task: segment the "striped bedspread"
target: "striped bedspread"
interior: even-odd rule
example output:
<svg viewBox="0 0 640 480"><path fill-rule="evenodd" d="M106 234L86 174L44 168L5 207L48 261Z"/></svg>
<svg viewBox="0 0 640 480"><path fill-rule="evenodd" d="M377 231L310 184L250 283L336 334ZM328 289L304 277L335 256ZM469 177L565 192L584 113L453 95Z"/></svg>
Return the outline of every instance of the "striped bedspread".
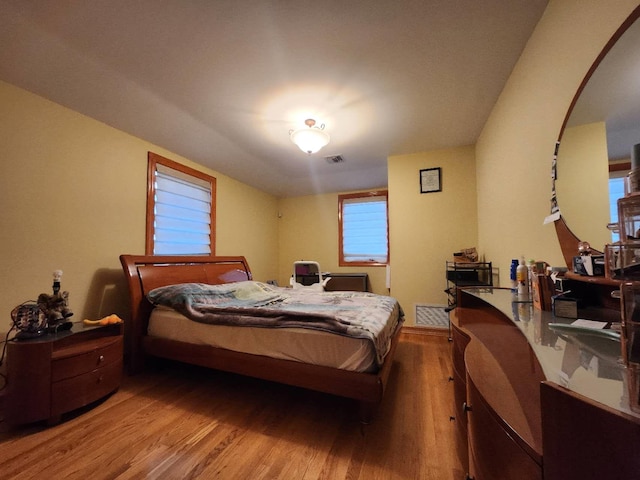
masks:
<svg viewBox="0 0 640 480"><path fill-rule="evenodd" d="M342 335L370 340L375 348L378 366L382 365L385 357L390 348L392 336L403 319L402 309L395 298L363 292L327 292L308 289L290 289L253 281L244 281L220 285L189 283L160 287L149 292L148 298L151 303L170 307L194 321L211 324L273 328L297 327L327 331Z"/></svg>

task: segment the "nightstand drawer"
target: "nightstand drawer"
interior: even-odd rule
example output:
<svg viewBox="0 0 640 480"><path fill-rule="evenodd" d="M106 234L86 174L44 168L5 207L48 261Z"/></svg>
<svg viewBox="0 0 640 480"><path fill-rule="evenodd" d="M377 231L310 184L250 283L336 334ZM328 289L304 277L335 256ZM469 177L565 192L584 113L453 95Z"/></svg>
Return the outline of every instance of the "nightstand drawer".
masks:
<svg viewBox="0 0 640 480"><path fill-rule="evenodd" d="M90 351L59 358L55 358L52 363L52 382L56 382L61 380L78 376L92 371L98 368L106 366L115 362L122 363L123 349L123 344L121 335L99 339Z"/></svg>
<svg viewBox="0 0 640 480"><path fill-rule="evenodd" d="M102 367L84 374L52 383L51 416L54 417L63 413L86 405L105 396L118 388L121 380L122 372L122 361L120 356L116 360Z"/></svg>

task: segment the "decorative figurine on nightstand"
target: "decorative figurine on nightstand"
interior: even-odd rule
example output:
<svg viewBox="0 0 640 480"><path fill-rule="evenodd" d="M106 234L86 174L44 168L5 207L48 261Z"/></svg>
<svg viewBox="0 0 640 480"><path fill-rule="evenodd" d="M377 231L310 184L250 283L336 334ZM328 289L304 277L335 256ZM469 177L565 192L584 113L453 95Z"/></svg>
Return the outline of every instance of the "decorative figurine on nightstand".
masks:
<svg viewBox="0 0 640 480"><path fill-rule="evenodd" d="M53 295L43 293L38 296L37 302L40 309L45 315L49 332L55 332L70 329L73 324L66 319L74 315L68 305L69 293L66 291L60 292L60 281L63 271L57 270L52 273L54 278L53 285Z"/></svg>

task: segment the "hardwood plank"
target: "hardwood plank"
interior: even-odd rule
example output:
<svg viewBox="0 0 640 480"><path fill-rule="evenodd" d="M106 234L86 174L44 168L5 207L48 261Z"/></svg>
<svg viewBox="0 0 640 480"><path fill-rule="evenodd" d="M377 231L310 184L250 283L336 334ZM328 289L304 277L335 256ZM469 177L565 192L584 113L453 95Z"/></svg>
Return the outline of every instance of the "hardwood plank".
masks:
<svg viewBox="0 0 640 480"><path fill-rule="evenodd" d="M452 374L450 344L445 337L410 332L402 334L385 397L373 423L365 426L359 423L356 402L331 395L206 369L166 362L159 363L149 372L124 379L121 389L103 402L75 414L64 416L61 424L51 427L41 424L11 428L0 422L0 478L23 479L39 478L94 479L188 478L313 480L328 479L373 480L408 479L442 480L463 478L464 474L455 453L455 424L448 419L453 409L453 388L447 377Z"/></svg>

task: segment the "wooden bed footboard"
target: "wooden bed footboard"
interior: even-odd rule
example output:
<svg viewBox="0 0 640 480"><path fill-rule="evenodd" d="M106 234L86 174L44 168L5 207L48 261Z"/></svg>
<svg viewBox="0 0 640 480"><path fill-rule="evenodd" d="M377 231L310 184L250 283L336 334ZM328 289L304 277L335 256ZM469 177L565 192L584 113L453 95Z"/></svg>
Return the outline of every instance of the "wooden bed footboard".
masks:
<svg viewBox="0 0 640 480"><path fill-rule="evenodd" d="M380 370L375 373L354 372L328 367L237 352L205 345L195 345L177 341L147 336L147 329L152 307L145 295L154 288L172 284L192 282L220 284L253 279L245 257L183 256L143 256L121 255L120 259L128 284L131 303L131 318L125 321L125 338L127 353L128 371L131 375L144 369L145 356L154 356L309 389L354 399L360 403L361 420L366 423L370 421L382 399L392 365L393 356L400 336L401 323L394 335L391 347Z"/></svg>

